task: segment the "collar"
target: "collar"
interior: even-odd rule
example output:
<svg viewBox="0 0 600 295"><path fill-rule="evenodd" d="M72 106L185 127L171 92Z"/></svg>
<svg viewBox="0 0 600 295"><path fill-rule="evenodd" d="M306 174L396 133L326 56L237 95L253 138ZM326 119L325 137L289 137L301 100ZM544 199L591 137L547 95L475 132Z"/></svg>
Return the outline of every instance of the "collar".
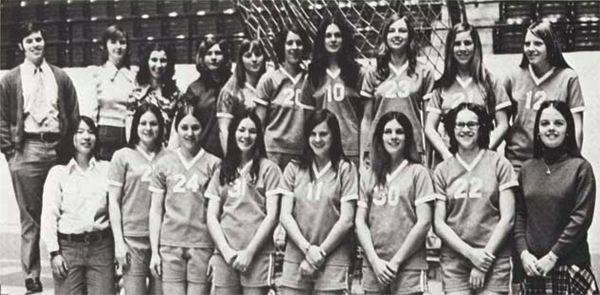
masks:
<svg viewBox="0 0 600 295"><path fill-rule="evenodd" d="M333 71L328 68L326 70L327 75L329 75L332 79L336 79L340 74L341 73L341 69L339 67L337 70Z"/></svg>
<svg viewBox="0 0 600 295"><path fill-rule="evenodd" d="M27 59L24 59L21 70L28 74L29 74L33 75L35 71L38 67L32 63L32 62ZM39 68L42 70L43 73L50 73L51 69L47 62L46 62L44 58Z"/></svg>
<svg viewBox="0 0 600 295"><path fill-rule="evenodd" d="M205 152L203 148L201 148L195 157L189 161L188 162L182 154L181 149L181 148L176 149L177 155L182 163L185 169L188 170L202 157Z"/></svg>
<svg viewBox="0 0 600 295"><path fill-rule="evenodd" d="M313 162L312 166L313 172L315 176L315 179L319 179L322 176L330 169L331 169L331 163L330 161L319 171L315 163Z"/></svg>
<svg viewBox="0 0 600 295"><path fill-rule="evenodd" d="M146 159L150 162L155 158L156 154L156 152L154 152L146 153L143 149L138 146L136 146L136 150Z"/></svg>
<svg viewBox="0 0 600 295"><path fill-rule="evenodd" d="M74 158L72 158L66 166L69 174L71 174L75 171L79 171L82 174L86 173L85 172L78 164ZM90 160L89 165L89 167L87 171L92 170L96 167L96 163L97 163L96 159L93 156Z"/></svg>
<svg viewBox="0 0 600 295"><path fill-rule="evenodd" d="M456 75L456 80L460 85L463 89L468 87L471 83L473 80L473 78L472 77L468 77L468 78L463 80L460 76Z"/></svg>
<svg viewBox="0 0 600 295"><path fill-rule="evenodd" d="M536 85L537 86L538 86L550 77L553 73L555 69L555 67L553 67L545 74L541 77L538 78L535 73L530 63L528 66L528 67L530 75Z"/></svg>
<svg viewBox="0 0 600 295"><path fill-rule="evenodd" d="M109 61L107 61L104 65L104 69L105 73L110 80L113 81L120 72L128 81L133 81L133 78L131 74L131 71L125 67L117 68L115 64Z"/></svg>
<svg viewBox="0 0 600 295"><path fill-rule="evenodd" d="M406 60L403 65L399 67L395 67L391 62L388 64L389 69L397 76L399 76L403 74L406 70L408 66L408 62Z"/></svg>
<svg viewBox="0 0 600 295"><path fill-rule="evenodd" d="M392 173L388 173L386 176L386 179L388 183L394 179L408 164L408 162L406 159L402 161L402 162Z"/></svg>
<svg viewBox="0 0 600 295"><path fill-rule="evenodd" d="M468 171L472 171L475 166L479 163L482 158L485 151L485 149L481 149L479 153L476 157L471 164L468 164L462 159L458 153L456 153L456 157L459 163Z"/></svg>
<svg viewBox="0 0 600 295"><path fill-rule="evenodd" d="M247 82L245 82L244 87L252 91L253 92L257 92L256 88L249 83Z"/></svg>
<svg viewBox="0 0 600 295"><path fill-rule="evenodd" d="M252 160L247 163L240 169L241 168L238 168L238 172L240 175L244 175L248 173L252 165L253 161L254 160Z"/></svg>
<svg viewBox="0 0 600 295"><path fill-rule="evenodd" d="M294 85L296 85L302 78L304 74L304 71L302 70L294 77L290 76L292 75L288 73L282 65L280 68L280 70L285 76L291 80Z"/></svg>

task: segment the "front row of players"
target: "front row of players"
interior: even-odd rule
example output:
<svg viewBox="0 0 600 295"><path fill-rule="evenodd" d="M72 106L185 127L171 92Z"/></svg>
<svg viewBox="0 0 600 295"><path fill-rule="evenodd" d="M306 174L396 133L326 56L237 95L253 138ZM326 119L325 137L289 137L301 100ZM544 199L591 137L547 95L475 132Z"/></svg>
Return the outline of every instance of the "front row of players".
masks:
<svg viewBox="0 0 600 295"><path fill-rule="evenodd" d="M488 149L492 121L482 106L463 102L445 117L445 129L450 138L451 157L437 166L432 177L420 161L410 120L402 112L387 112L376 124L372 144L371 168L358 174L356 166L344 156L338 119L326 109L313 112L305 123L303 157L288 164L283 173L266 155L260 118L252 112L236 117L229 126L227 153L222 161L203 150L199 140L203 129L194 107L182 107L174 121L181 146L176 150L160 149L164 121L158 108L146 104L135 113L129 146L117 152L110 164L95 160L97 130L92 120L83 116L73 140L76 152L69 165L52 167L44 191L43 238L49 250L57 294L114 294L114 258L125 268L126 294L210 294L212 283L216 294L267 294L273 282L273 231L279 219L289 235L280 283L281 294L331 293L340 295L349 290L349 273L353 260L352 226L365 253L362 284L366 294L423 294L427 289L425 238L431 224L443 242L440 259L444 292L448 294L508 294L511 265L508 238L514 225L515 241L527 273L525 288L527 294L553 293L588 294L575 286L598 293L591 269L586 234L594 214L595 180L589 163L581 157L575 141L573 116L563 102L544 102L536 114L534 158L525 164L518 180L507 159ZM79 232L76 227L86 227L85 238L69 232ZM110 186L108 203L103 192L104 184ZM558 277L571 279L556 284Z"/></svg>

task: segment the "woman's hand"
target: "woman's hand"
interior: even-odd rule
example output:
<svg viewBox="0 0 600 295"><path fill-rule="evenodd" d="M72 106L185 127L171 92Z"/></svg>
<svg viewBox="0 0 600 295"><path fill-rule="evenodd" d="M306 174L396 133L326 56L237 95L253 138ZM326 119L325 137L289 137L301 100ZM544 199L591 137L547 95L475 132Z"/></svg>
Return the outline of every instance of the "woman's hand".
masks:
<svg viewBox="0 0 600 295"><path fill-rule="evenodd" d="M152 254L149 267L153 276L156 278L161 278L162 274L162 260L159 254L155 252Z"/></svg>
<svg viewBox="0 0 600 295"><path fill-rule="evenodd" d="M241 251L238 251L232 263L232 267L240 271L241 272L246 272L246 271L252 260L254 255L254 253L252 253L246 249L245 249Z"/></svg>
<svg viewBox="0 0 600 295"><path fill-rule="evenodd" d="M300 271L302 276L311 278L317 269L312 265L305 259L300 265Z"/></svg>
<svg viewBox="0 0 600 295"><path fill-rule="evenodd" d="M558 257L551 252L550 252L537 261L536 266L536 268L540 275L545 277L554 267L558 261Z"/></svg>
<svg viewBox="0 0 600 295"><path fill-rule="evenodd" d="M479 269L475 267L473 267L471 272L469 280L469 284L471 289L476 290L482 289L484 286L486 273Z"/></svg>
<svg viewBox="0 0 600 295"><path fill-rule="evenodd" d="M318 268L319 267L325 262L325 257L324 253L320 247L313 245L310 245L306 254L306 260L311 264Z"/></svg>
<svg viewBox="0 0 600 295"><path fill-rule="evenodd" d="M483 249L481 248L473 248L470 252L468 256L470 256L468 258L475 267L478 268L483 271L486 272L492 264L495 258L494 256Z"/></svg>
<svg viewBox="0 0 600 295"><path fill-rule="evenodd" d="M124 242L125 241L120 241L122 242L115 242L115 258L117 261L118 267L122 270L126 270L129 266L130 252L129 254L128 248Z"/></svg>
<svg viewBox="0 0 600 295"><path fill-rule="evenodd" d="M396 270L392 268L392 267L389 263L389 262L382 259L377 258L377 260L372 264L373 270L377 278L377 279L381 285L386 286L388 285L395 279L396 275Z"/></svg>
<svg viewBox="0 0 600 295"><path fill-rule="evenodd" d="M233 266L233 263L239 253L229 247L226 248L228 249L224 249L221 253L226 263L232 266Z"/></svg>
<svg viewBox="0 0 600 295"><path fill-rule="evenodd" d="M537 268L538 259L532 254L528 251L526 250L521 253L521 259L523 267L527 276L532 277L541 275Z"/></svg>
<svg viewBox="0 0 600 295"><path fill-rule="evenodd" d="M51 267L54 275L60 279L64 279L66 276L68 272L68 266L66 262L61 254L58 254L51 259Z"/></svg>

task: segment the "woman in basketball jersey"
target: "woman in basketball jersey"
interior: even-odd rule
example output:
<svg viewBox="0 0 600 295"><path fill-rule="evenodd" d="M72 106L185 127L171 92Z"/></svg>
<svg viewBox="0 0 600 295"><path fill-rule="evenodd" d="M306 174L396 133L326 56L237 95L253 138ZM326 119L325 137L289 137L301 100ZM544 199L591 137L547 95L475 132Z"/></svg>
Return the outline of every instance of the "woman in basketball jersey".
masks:
<svg viewBox="0 0 600 295"><path fill-rule="evenodd" d="M262 76L257 87L257 97L253 100L256 104L256 113L264 124L266 149L269 159L277 163L281 169L284 169L288 162L293 158L301 155L303 150L302 130L305 118L305 108L301 107L300 97L302 88L306 77L306 72L302 65L302 59L308 55L310 49L306 33L298 25L293 25L279 33L275 41L275 49L280 65L278 69L269 72Z"/></svg>
<svg viewBox="0 0 600 295"><path fill-rule="evenodd" d="M160 111L156 106L149 104L144 104L137 109L133 117L130 139L128 146L115 152L109 167L108 177L109 181L109 205L111 224L115 241L115 257L123 272L124 278L124 287L126 294L162 294L162 287L159 281L151 275L149 266L151 255L148 220L151 200L151 193L148 188L152 171L152 166L163 153L162 142L164 127L164 121Z"/></svg>
<svg viewBox="0 0 600 295"><path fill-rule="evenodd" d="M344 294L348 292L350 284L348 280L352 256L351 232L358 193L357 172L355 166L344 155L341 141L339 124L334 114L326 110L317 110L309 116L305 124L303 156L299 162L293 161L286 167L280 187L283 197L280 221L287 232L290 240L286 248L281 281L283 294L306 294L322 292L329 294Z"/></svg>
<svg viewBox="0 0 600 295"><path fill-rule="evenodd" d="M317 109L327 109L335 114L340 124L344 154L358 166L359 160L359 135L360 123L364 101L361 101L360 92L363 75L360 66L355 60L356 52L353 29L349 25L347 21L338 14L332 17L326 18L321 24L317 32L312 52L312 58L308 72L308 78L302 93L302 103Z"/></svg>
<svg viewBox="0 0 600 295"><path fill-rule="evenodd" d="M275 163L267 159L260 121L256 114L243 112L235 116L229 130L228 150L220 168L212 178L207 190L206 196L209 200L207 221L209 230L218 250L212 261L215 290L215 294L267 294L273 283L273 257L275 250L273 239L273 231L278 221L279 201L279 186L281 171Z"/></svg>
<svg viewBox="0 0 600 295"><path fill-rule="evenodd" d="M266 71L266 54L262 45L259 40L244 39L240 45L237 55L236 64L234 73L221 90L217 102L217 115L219 126L219 137L222 150L226 153L228 148L227 145L229 126L234 117L238 116L245 111L254 111L256 105L254 100L257 96L256 87L259 80Z"/></svg>
<svg viewBox="0 0 600 295"><path fill-rule="evenodd" d="M194 106L184 105L176 112L175 125L180 147L174 150L168 150L156 163L151 177L149 189L152 193L149 221L150 239L152 251L150 267L153 276L161 278L164 294L209 294L211 290L209 260L213 254L214 246L206 224L206 210L208 202L205 198L205 191L212 176L219 167L220 159L205 151L201 145L203 126L200 120L201 112Z"/></svg>
<svg viewBox="0 0 600 295"><path fill-rule="evenodd" d="M502 85L484 66L483 62L481 41L476 28L467 23L459 23L450 30L446 39L444 72L440 79L435 82L435 89L429 96L425 134L438 156L431 156L429 166L433 167L440 161L439 156L446 160L452 156L447 141L447 135L438 133L438 125L448 113L451 110L461 103L465 102L474 103L485 107L487 111L495 120L495 127L491 135L489 148L494 151L501 143L508 129L508 121L507 117L510 101Z"/></svg>
<svg viewBox="0 0 600 295"><path fill-rule="evenodd" d="M375 128L372 146L371 168L366 173L362 173L358 206L356 217L356 227L359 240L364 250L363 278L362 283L366 294L423 294L427 289L427 270L425 238L431 226L435 196L433 185L428 169L423 166L416 150L412 126L407 116L399 112L389 112L381 117Z"/></svg>
<svg viewBox="0 0 600 295"><path fill-rule="evenodd" d="M377 123L380 117L391 111L402 111L410 119L415 139L416 147L420 157L424 159L425 154L423 128L423 122L424 96L432 90L434 82L433 68L417 60L418 49L415 38L416 33L408 16L402 16L395 14L386 19L382 33L382 43L380 44L377 61L377 68L366 75L362 83L361 95L366 100L364 114L361 127L361 145L366 151L372 139L372 126L373 122Z"/></svg>
<svg viewBox="0 0 600 295"><path fill-rule="evenodd" d="M566 102L573 113L575 132L575 138L580 148L583 140L583 121L584 101L578 76L565 60L562 53L560 45L550 23L541 21L531 24L528 28L525 36L522 59L518 69L509 74L504 85L513 105L513 122L507 135L505 155L518 172L523 162L533 156L534 126L534 120L536 112L542 103L548 100Z"/></svg>
<svg viewBox="0 0 600 295"><path fill-rule="evenodd" d="M442 275L443 288L446 294L508 294L510 281L510 248L506 243L512 229L515 211L515 198L512 190L518 183L510 162L499 154L488 149L492 126L492 121L484 107L473 103L461 103L445 116L444 126L450 138L450 152L454 155L438 165L435 170L433 180L437 195L434 218L434 229L442 241L440 260Z"/></svg>

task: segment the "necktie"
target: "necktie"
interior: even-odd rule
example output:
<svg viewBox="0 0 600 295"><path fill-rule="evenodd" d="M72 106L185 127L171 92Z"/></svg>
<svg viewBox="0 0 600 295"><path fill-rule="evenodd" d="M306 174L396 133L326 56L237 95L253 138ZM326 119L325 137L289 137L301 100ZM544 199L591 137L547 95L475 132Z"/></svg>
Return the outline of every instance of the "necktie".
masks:
<svg viewBox="0 0 600 295"><path fill-rule="evenodd" d="M44 83L43 74L41 68L37 68L34 72L34 78L33 80L35 84L33 94L32 101L29 112L35 121L41 124L42 122L50 112L50 109L47 101L45 97L45 87Z"/></svg>

